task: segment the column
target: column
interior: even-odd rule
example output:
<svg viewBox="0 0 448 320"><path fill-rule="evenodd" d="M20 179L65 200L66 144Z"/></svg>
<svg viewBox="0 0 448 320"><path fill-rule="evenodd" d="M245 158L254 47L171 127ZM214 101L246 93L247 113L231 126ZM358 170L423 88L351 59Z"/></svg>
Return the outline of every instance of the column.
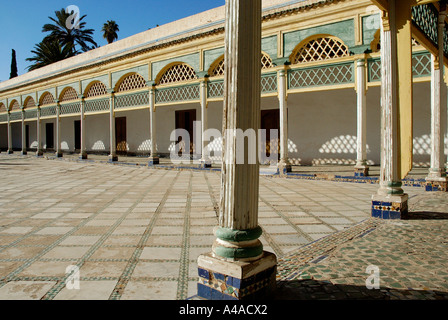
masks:
<svg viewBox="0 0 448 320"><path fill-rule="evenodd" d="M160 162L157 151L156 134L156 117L155 96L155 88L151 87L149 94L150 110L150 129L151 151L151 155L149 159L149 166L152 166L158 164Z"/></svg>
<svg viewBox="0 0 448 320"><path fill-rule="evenodd" d="M25 110L22 106L22 134L21 138L22 144L22 148L21 155L27 155L26 135L25 117L26 116L25 111Z"/></svg>
<svg viewBox="0 0 448 320"><path fill-rule="evenodd" d="M57 101L56 110L56 151L55 156L59 158L63 157L63 155L61 149L61 122L60 113L61 107L59 101Z"/></svg>
<svg viewBox="0 0 448 320"><path fill-rule="evenodd" d="M12 136L11 123L10 117L11 119L10 111L8 111L8 122L7 126L8 136L8 149L7 154L13 154Z"/></svg>
<svg viewBox="0 0 448 320"><path fill-rule="evenodd" d="M260 127L261 72L259 63L261 47L261 0L226 0L225 51L225 82L223 132L223 154L221 199L219 225L215 230L216 239L211 252L200 256L198 260L199 275L198 296L206 299L221 300L227 299L244 300L261 298L275 288L276 262L275 255L264 251L261 243L258 239L263 232L258 225L259 169L258 160L251 164L246 159L242 164L237 159L237 153L247 151L247 146L238 151L235 133L237 129L258 131ZM258 143L256 143L255 153L252 157L258 158ZM242 290L253 285L254 291Z"/></svg>
<svg viewBox="0 0 448 320"><path fill-rule="evenodd" d="M444 85L443 72L444 46L445 19L446 15L446 8L441 7L438 24L438 37L439 55L437 56L432 55L432 59L431 64L432 68L431 83L431 156L429 173L426 179L426 191L447 191L447 178L445 165L444 146L444 131L442 127L443 109L447 107L442 100L442 85Z"/></svg>
<svg viewBox="0 0 448 320"><path fill-rule="evenodd" d="M289 161L288 150L288 116L287 93L287 69L281 69L278 73L278 94L279 104L280 126L280 155L279 170L280 174L285 174L291 171L291 165Z"/></svg>
<svg viewBox="0 0 448 320"><path fill-rule="evenodd" d="M42 136L41 131L42 133L40 114L41 116L41 110L39 106L37 108L37 119L36 123L37 133L37 149L36 156L39 157L43 156L42 140Z"/></svg>
<svg viewBox="0 0 448 320"><path fill-rule="evenodd" d="M386 219L400 219L402 215L407 213L408 195L403 192L402 183L399 171L399 151L398 122L397 83L398 79L397 72L397 44L396 33L397 33L394 15L395 7L395 0L390 1L391 11L389 17L383 17L383 22L381 26L381 42L382 46L381 50L382 76L381 99L381 150L380 187L377 193L372 198L372 216L377 218Z"/></svg>
<svg viewBox="0 0 448 320"><path fill-rule="evenodd" d="M369 168L367 165L366 140L367 136L366 132L367 128L367 121L366 106L367 102L366 95L366 60L358 60L356 64L357 76L357 159L355 167L355 176L360 177L368 176Z"/></svg>
<svg viewBox="0 0 448 320"><path fill-rule="evenodd" d="M86 147L85 138L86 138L85 133L86 126L85 121L85 103L84 96L80 94L80 100L81 98L80 105L81 117L80 117L81 137L81 147L79 159L84 160L88 159L88 156L86 151Z"/></svg>
<svg viewBox="0 0 448 320"><path fill-rule="evenodd" d="M115 105L114 92L110 90L110 133L109 131L110 137L110 149L109 162L114 162L118 161L118 158L116 152L116 146L115 125L115 120L114 103Z"/></svg>
<svg viewBox="0 0 448 320"><path fill-rule="evenodd" d="M205 151L207 146L207 142L205 133L208 128L208 111L207 92L207 88L208 88L206 79L205 81L201 81L200 87L201 103L201 151L202 155L200 163L201 168L211 168L211 162L208 156L208 152Z"/></svg>

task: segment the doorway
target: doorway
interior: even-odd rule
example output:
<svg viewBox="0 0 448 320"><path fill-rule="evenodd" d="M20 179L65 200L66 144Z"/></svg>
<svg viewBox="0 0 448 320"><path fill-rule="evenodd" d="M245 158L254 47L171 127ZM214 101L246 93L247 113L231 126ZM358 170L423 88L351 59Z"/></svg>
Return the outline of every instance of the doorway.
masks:
<svg viewBox="0 0 448 320"><path fill-rule="evenodd" d="M54 150L54 124L52 123L47 123L46 126L46 149L49 150Z"/></svg>
<svg viewBox="0 0 448 320"><path fill-rule="evenodd" d="M81 121L79 120L75 120L74 123L74 129L75 147L75 152L80 152L81 146Z"/></svg>
<svg viewBox="0 0 448 320"><path fill-rule="evenodd" d="M190 140L189 142L185 142L184 146L181 141L181 137L179 137L177 142L182 144L179 146L185 147L190 155L195 153L195 145L193 140L194 134L193 136L194 130L194 123L196 120L196 110L183 110L179 111L176 111L175 116L175 125L176 129L182 129L186 130L189 134ZM189 145L189 151L188 148L188 143Z"/></svg>
<svg viewBox="0 0 448 320"><path fill-rule="evenodd" d="M116 149L117 155L126 155L127 153L127 136L126 117L118 117L120 118L115 118L115 124L116 144L117 144Z"/></svg>
<svg viewBox="0 0 448 320"><path fill-rule="evenodd" d="M25 150L27 150L29 148L30 144L30 127L31 126L27 125L25 127L25 140L26 140L25 144L26 148Z"/></svg>
<svg viewBox="0 0 448 320"><path fill-rule="evenodd" d="M266 152L266 156L270 156L271 152L277 152L280 160L280 150L279 146L280 130L280 116L279 109L274 109L270 110L261 110L261 129L266 130L266 146L265 144ZM277 130L278 134L277 139L273 141L271 141L271 134L270 130Z"/></svg>

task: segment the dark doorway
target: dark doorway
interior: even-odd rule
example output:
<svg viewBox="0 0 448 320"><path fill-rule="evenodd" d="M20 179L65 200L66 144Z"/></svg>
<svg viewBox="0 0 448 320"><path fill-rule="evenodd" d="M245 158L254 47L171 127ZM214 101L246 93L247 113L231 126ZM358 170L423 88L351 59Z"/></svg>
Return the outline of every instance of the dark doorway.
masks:
<svg viewBox="0 0 448 320"><path fill-rule="evenodd" d="M279 142L280 132L280 116L279 109L274 109L272 110L261 110L261 129L266 131L266 155L270 157L271 151L278 152L280 158ZM271 141L271 135L270 130L277 130L278 136L276 141Z"/></svg>
<svg viewBox="0 0 448 320"><path fill-rule="evenodd" d="M26 125L25 127L25 131L26 149L28 149L30 145L30 130L29 125Z"/></svg>
<svg viewBox="0 0 448 320"><path fill-rule="evenodd" d="M46 148L47 150L52 149L54 149L54 124L52 123L47 123L46 126Z"/></svg>
<svg viewBox="0 0 448 320"><path fill-rule="evenodd" d="M127 138L126 134L127 130L126 125L126 117L120 117L115 119L115 124L116 144L117 144L116 151L118 155L126 155L127 153Z"/></svg>
<svg viewBox="0 0 448 320"><path fill-rule="evenodd" d="M75 152L79 152L81 148L81 121L79 120L75 120L74 122L75 146Z"/></svg>
<svg viewBox="0 0 448 320"><path fill-rule="evenodd" d="M183 110L181 111L176 111L175 115L175 119L176 123L175 122L176 129L182 129L186 130L189 134L190 138L189 145L189 153L193 155L195 151L195 147L193 139L194 127L194 123L196 120L196 110ZM181 140L181 137L178 138L178 144ZM186 143L187 145L184 147L188 148L188 143L187 141Z"/></svg>

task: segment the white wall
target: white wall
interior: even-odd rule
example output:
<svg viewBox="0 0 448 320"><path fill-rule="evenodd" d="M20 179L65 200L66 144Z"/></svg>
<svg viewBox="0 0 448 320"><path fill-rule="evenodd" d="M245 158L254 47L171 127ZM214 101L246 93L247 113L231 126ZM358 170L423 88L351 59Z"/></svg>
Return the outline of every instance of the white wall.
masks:
<svg viewBox="0 0 448 320"><path fill-rule="evenodd" d="M109 113L105 114L91 115L86 116L85 125L85 134L86 152L103 153L109 153L110 149L109 126Z"/></svg>

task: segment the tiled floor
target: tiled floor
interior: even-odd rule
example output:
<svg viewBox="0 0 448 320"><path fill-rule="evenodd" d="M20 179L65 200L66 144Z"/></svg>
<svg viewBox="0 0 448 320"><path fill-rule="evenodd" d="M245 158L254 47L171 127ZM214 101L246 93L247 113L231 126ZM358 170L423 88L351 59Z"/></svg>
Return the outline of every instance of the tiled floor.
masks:
<svg viewBox="0 0 448 320"><path fill-rule="evenodd" d="M213 229L217 224L217 205L220 194L220 176L218 172L202 171L157 170L134 166L120 166L90 162L85 163L0 155L1 184L0 191L0 299L153 299L185 299L196 294L197 269L196 260L199 255L209 251L214 240ZM377 185L260 177L259 222L264 232L261 239L266 249L281 258L306 244L349 227L369 217L371 196L377 189ZM70 290L65 286L70 274L66 271L69 266L79 267L81 285L80 290ZM405 188L411 196L425 192L419 188Z"/></svg>

